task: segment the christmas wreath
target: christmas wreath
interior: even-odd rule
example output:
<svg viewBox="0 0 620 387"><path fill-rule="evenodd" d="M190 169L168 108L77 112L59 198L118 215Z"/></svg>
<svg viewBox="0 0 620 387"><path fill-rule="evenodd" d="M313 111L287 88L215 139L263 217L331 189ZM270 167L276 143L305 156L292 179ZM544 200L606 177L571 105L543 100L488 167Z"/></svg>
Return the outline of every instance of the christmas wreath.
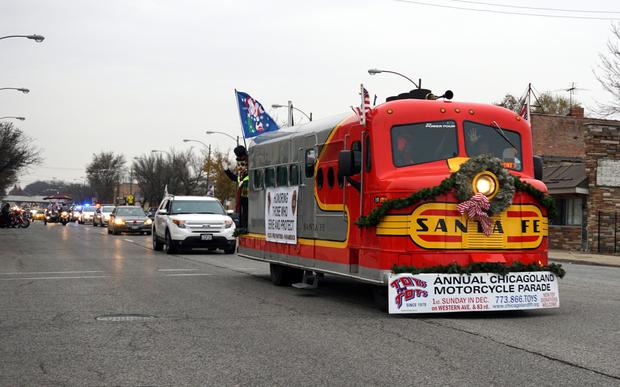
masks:
<svg viewBox="0 0 620 387"><path fill-rule="evenodd" d="M489 216L503 211L511 204L515 191L514 177L503 167L501 160L491 155L482 155L473 158L462 164L459 170L453 174L456 188L455 195L460 202L468 200L474 196L473 187L472 183L475 176L482 172L487 171L491 172L497 177L499 185L497 194L490 200L490 205L487 212Z"/></svg>

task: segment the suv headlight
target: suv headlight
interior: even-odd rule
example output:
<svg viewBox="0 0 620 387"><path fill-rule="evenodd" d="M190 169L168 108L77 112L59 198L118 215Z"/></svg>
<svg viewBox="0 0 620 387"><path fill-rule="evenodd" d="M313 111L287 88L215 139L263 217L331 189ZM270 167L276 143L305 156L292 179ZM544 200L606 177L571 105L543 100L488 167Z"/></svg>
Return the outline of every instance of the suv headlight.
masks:
<svg viewBox="0 0 620 387"><path fill-rule="evenodd" d="M232 219L230 218L226 219L225 218L224 225L225 223L225 228L227 228L227 229L232 227L234 223Z"/></svg>
<svg viewBox="0 0 620 387"><path fill-rule="evenodd" d="M153 224L152 223L152 220L149 218L145 220L144 223L144 224L149 225Z"/></svg>
<svg viewBox="0 0 620 387"><path fill-rule="evenodd" d="M186 228L185 221L186 220L172 219L172 222L180 228Z"/></svg>

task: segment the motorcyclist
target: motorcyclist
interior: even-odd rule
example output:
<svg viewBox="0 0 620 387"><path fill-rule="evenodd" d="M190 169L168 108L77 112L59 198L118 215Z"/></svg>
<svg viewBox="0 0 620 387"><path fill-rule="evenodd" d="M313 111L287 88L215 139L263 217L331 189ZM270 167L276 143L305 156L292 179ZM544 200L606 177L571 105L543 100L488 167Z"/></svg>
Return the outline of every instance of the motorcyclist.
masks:
<svg viewBox="0 0 620 387"><path fill-rule="evenodd" d="M8 225L10 222L10 204L6 201L2 206L0 210L0 224L4 225Z"/></svg>

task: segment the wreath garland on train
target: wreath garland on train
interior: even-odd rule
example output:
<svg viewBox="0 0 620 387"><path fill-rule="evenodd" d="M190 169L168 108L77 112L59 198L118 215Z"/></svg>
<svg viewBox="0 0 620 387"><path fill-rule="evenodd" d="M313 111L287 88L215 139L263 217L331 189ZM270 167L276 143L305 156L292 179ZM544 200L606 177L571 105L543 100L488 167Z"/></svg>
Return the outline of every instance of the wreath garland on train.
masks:
<svg viewBox="0 0 620 387"><path fill-rule="evenodd" d="M542 206L546 208L549 217L553 217L557 214L553 198L529 184L520 180L519 177L511 175L503 166L501 160L491 155L481 155L464 162L459 169L435 187L422 189L406 197L386 200L379 206L375 208L366 216L359 216L357 223L359 227L367 227L376 226L389 210L406 208L422 201L434 199L438 196L446 194L454 189L456 198L462 203L473 198L472 181L477 174L484 171L489 171L495 174L498 180L498 193L490 200L488 208L485 210L488 216L502 212L511 204L515 191L521 191L529 194L539 201Z"/></svg>

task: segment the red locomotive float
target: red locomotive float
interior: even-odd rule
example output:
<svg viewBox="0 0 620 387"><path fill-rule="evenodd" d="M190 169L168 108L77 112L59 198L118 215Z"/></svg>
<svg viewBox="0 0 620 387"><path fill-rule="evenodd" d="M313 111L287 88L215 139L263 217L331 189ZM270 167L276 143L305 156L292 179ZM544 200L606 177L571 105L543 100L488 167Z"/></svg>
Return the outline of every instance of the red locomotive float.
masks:
<svg viewBox="0 0 620 387"><path fill-rule="evenodd" d="M493 105L459 102L433 96L429 90L418 89L392 98L368 111L364 125L356 114L343 115L259 135L249 147L250 183L248 232L239 237L239 256L270 262L272 280L277 286L302 281L309 282L323 274L333 274L384 286L397 294L389 297L411 300L427 292L434 284L421 287L421 283L443 281L461 271L483 271L485 281L507 268L519 272L548 274L547 233L549 204L542 178L542 162L533 155L531 130L528 122L512 111ZM546 304L541 304L542 292L527 306L515 309L558 306L556 281L546 293ZM511 294L495 287L490 294L511 297L528 295L515 288ZM413 275L413 280L399 280L393 275L400 271ZM439 274L431 278L415 277L425 272ZM555 276L544 277L553 282Z"/></svg>

